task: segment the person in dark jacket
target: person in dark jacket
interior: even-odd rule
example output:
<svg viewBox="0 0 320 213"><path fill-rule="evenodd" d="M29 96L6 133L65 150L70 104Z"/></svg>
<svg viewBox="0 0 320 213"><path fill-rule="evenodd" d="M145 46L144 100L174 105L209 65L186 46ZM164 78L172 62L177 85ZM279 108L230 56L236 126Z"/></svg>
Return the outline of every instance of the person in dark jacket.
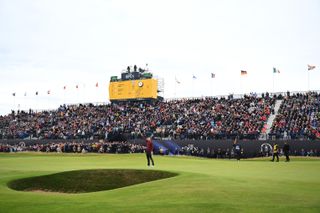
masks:
<svg viewBox="0 0 320 213"><path fill-rule="evenodd" d="M146 153L147 161L147 165L150 166L150 159L153 167L154 165L154 161L152 157L153 149L152 137L152 135L151 135L147 137L146 140Z"/></svg>
<svg viewBox="0 0 320 213"><path fill-rule="evenodd" d="M285 142L283 147L283 151L286 158L286 162L289 162L290 160L289 155L290 151L290 147L288 143L286 142Z"/></svg>
<svg viewBox="0 0 320 213"><path fill-rule="evenodd" d="M236 137L234 141L233 147L235 156L238 161L241 159L241 146L238 142L238 138Z"/></svg>

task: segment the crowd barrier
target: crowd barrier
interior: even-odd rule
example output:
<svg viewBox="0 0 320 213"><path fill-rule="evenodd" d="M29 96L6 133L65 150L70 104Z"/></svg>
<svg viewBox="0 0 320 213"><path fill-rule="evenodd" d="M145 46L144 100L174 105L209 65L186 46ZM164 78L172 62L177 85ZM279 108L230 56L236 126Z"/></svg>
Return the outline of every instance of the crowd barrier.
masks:
<svg viewBox="0 0 320 213"><path fill-rule="evenodd" d="M263 145L273 146L274 142L278 144L281 149L286 141L290 145L290 149L292 154L296 153L300 153L303 148L306 152L311 150L320 152L320 140L309 141L311 140L263 140L265 141L257 140L240 140L239 143L243 149L244 156L249 157L256 157L261 153L261 149ZM227 149L231 150L233 146L233 140L173 140L156 140L161 144L165 145L167 141L173 142L181 147L187 146L191 144L202 149L202 148L206 150L208 147L216 151L219 149L226 151ZM144 144L146 142L143 140L136 140L132 143Z"/></svg>
<svg viewBox="0 0 320 213"><path fill-rule="evenodd" d="M312 150L315 152L320 152L320 141L318 140L310 141L312 140L269 140L264 141L254 140L240 140L239 143L243 149L243 155L246 157L253 157L258 156L261 152L261 147L264 145L271 146L275 143L277 143L281 149L286 141L290 146L291 153L293 154L298 152L299 153L303 150L306 152ZM209 148L216 151L219 149L224 151L232 149L233 141L231 140L154 140L154 144L156 145L156 149L165 149L172 150L173 148L177 149L183 147L192 145L201 149L207 150ZM29 145L36 144L59 143L67 143L65 142L74 143L91 143L100 142L97 140L0 140L0 144L18 144ZM130 143L145 145L145 140L141 139L136 140L129 140Z"/></svg>

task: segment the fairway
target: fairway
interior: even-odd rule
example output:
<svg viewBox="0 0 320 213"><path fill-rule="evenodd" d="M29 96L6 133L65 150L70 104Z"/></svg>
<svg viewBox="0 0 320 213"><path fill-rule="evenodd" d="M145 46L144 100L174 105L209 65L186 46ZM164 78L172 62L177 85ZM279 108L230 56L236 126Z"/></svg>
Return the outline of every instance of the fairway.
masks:
<svg viewBox="0 0 320 213"><path fill-rule="evenodd" d="M316 158L292 158L292 162L285 163L283 157L279 163L268 161L271 159L261 159L243 160L239 162L232 160L219 160L177 156L173 157L165 156L154 156L156 166L152 168L147 168L145 154L67 154L23 153L6 154L0 153L0 212L93 212L194 212L320 212L320 160ZM160 170L178 173L178 176L149 182L112 190L87 193L73 194L16 191L8 188L7 183L12 180L35 176L46 175L66 171L86 169L139 169Z"/></svg>

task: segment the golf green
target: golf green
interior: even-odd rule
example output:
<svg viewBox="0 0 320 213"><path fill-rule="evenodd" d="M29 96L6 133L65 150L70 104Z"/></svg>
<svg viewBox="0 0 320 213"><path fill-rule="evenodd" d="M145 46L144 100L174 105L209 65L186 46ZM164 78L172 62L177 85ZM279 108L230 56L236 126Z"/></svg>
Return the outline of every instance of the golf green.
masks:
<svg viewBox="0 0 320 213"><path fill-rule="evenodd" d="M146 167L145 154L120 154L116 155L106 154L67 154L23 153L0 153L0 212L108 212L239 212L320 212L320 158L292 158L291 162L271 162L267 159L254 159L241 161L208 159L178 156L174 157L166 156L154 156L156 166L152 168ZM94 169L130 169L160 171L165 171L180 174L177 176L128 186L111 190L76 194L36 191L17 191L9 188L7 184L14 180L77 170L92 170Z"/></svg>

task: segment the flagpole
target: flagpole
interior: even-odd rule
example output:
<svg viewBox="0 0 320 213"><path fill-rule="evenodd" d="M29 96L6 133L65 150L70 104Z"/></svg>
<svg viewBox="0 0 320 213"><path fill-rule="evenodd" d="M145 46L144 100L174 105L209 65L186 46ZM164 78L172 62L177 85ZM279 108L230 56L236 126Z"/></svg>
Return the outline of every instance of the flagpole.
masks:
<svg viewBox="0 0 320 213"><path fill-rule="evenodd" d="M195 80L194 76L195 77L193 73L192 76L193 74L192 79L192 89L193 93L195 90L194 86L195 84L194 80ZM195 97L197 95L192 94L192 97Z"/></svg>
<svg viewBox="0 0 320 213"><path fill-rule="evenodd" d="M308 69L308 91L310 91L310 71Z"/></svg>
<svg viewBox="0 0 320 213"><path fill-rule="evenodd" d="M50 102L50 92L52 91L48 92L47 93L48 97L47 95L48 98L47 99L47 106L45 110L49 110ZM48 91L49 91L49 90L48 89Z"/></svg>
<svg viewBox="0 0 320 213"><path fill-rule="evenodd" d="M79 86L77 84L75 90L74 104L76 104L77 105L79 101L79 88L78 90Z"/></svg>
<svg viewBox="0 0 320 213"><path fill-rule="evenodd" d="M23 110L24 108L26 112L28 107L27 106L27 95L25 91L24 95L24 98L22 104L23 102L22 107Z"/></svg>
<svg viewBox="0 0 320 213"><path fill-rule="evenodd" d="M27 95L25 92L24 97L24 103L23 101L24 105L22 108L25 108L25 111L29 110L28 109L28 107L27 103L28 103L27 99Z"/></svg>
<svg viewBox="0 0 320 213"><path fill-rule="evenodd" d="M275 93L274 87L274 83L275 77L274 78L275 74L273 71L273 93Z"/></svg>
<svg viewBox="0 0 320 213"><path fill-rule="evenodd" d="M64 98L63 103L66 104L66 89L64 87L63 92L64 96L63 94L64 97L63 100Z"/></svg>
<svg viewBox="0 0 320 213"><path fill-rule="evenodd" d="M37 90L36 93L35 103L35 107L34 111L37 112L39 108L38 97L39 94Z"/></svg>
<svg viewBox="0 0 320 213"><path fill-rule="evenodd" d="M16 98L14 94L14 108L13 109L15 112L16 114Z"/></svg>
<svg viewBox="0 0 320 213"><path fill-rule="evenodd" d="M218 93L215 92L217 91L217 88L216 81L214 85L213 84L213 88L212 97L216 96L214 95Z"/></svg>
<svg viewBox="0 0 320 213"><path fill-rule="evenodd" d="M240 95L243 94L242 87L242 75L240 75Z"/></svg>
<svg viewBox="0 0 320 213"><path fill-rule="evenodd" d="M176 88L177 80L175 75L175 77L174 90L174 98L176 98Z"/></svg>
<svg viewBox="0 0 320 213"><path fill-rule="evenodd" d="M176 86L177 82L175 82L174 93L174 98L176 98Z"/></svg>
<svg viewBox="0 0 320 213"><path fill-rule="evenodd" d="M245 93L242 87L242 78L243 76L247 76L247 71L241 70L240 75L240 94L241 92L244 96L244 94Z"/></svg>
<svg viewBox="0 0 320 213"><path fill-rule="evenodd" d="M215 82L213 82L211 88L211 95L213 99L214 95L214 91L216 90L216 85L213 83ZM214 81L215 77L215 73L211 73L211 77L212 81Z"/></svg>
<svg viewBox="0 0 320 213"><path fill-rule="evenodd" d="M195 91L195 87L194 84L195 86L194 77L192 80L193 84L192 82L192 91L194 92ZM192 94L192 97L196 97L196 95Z"/></svg>

